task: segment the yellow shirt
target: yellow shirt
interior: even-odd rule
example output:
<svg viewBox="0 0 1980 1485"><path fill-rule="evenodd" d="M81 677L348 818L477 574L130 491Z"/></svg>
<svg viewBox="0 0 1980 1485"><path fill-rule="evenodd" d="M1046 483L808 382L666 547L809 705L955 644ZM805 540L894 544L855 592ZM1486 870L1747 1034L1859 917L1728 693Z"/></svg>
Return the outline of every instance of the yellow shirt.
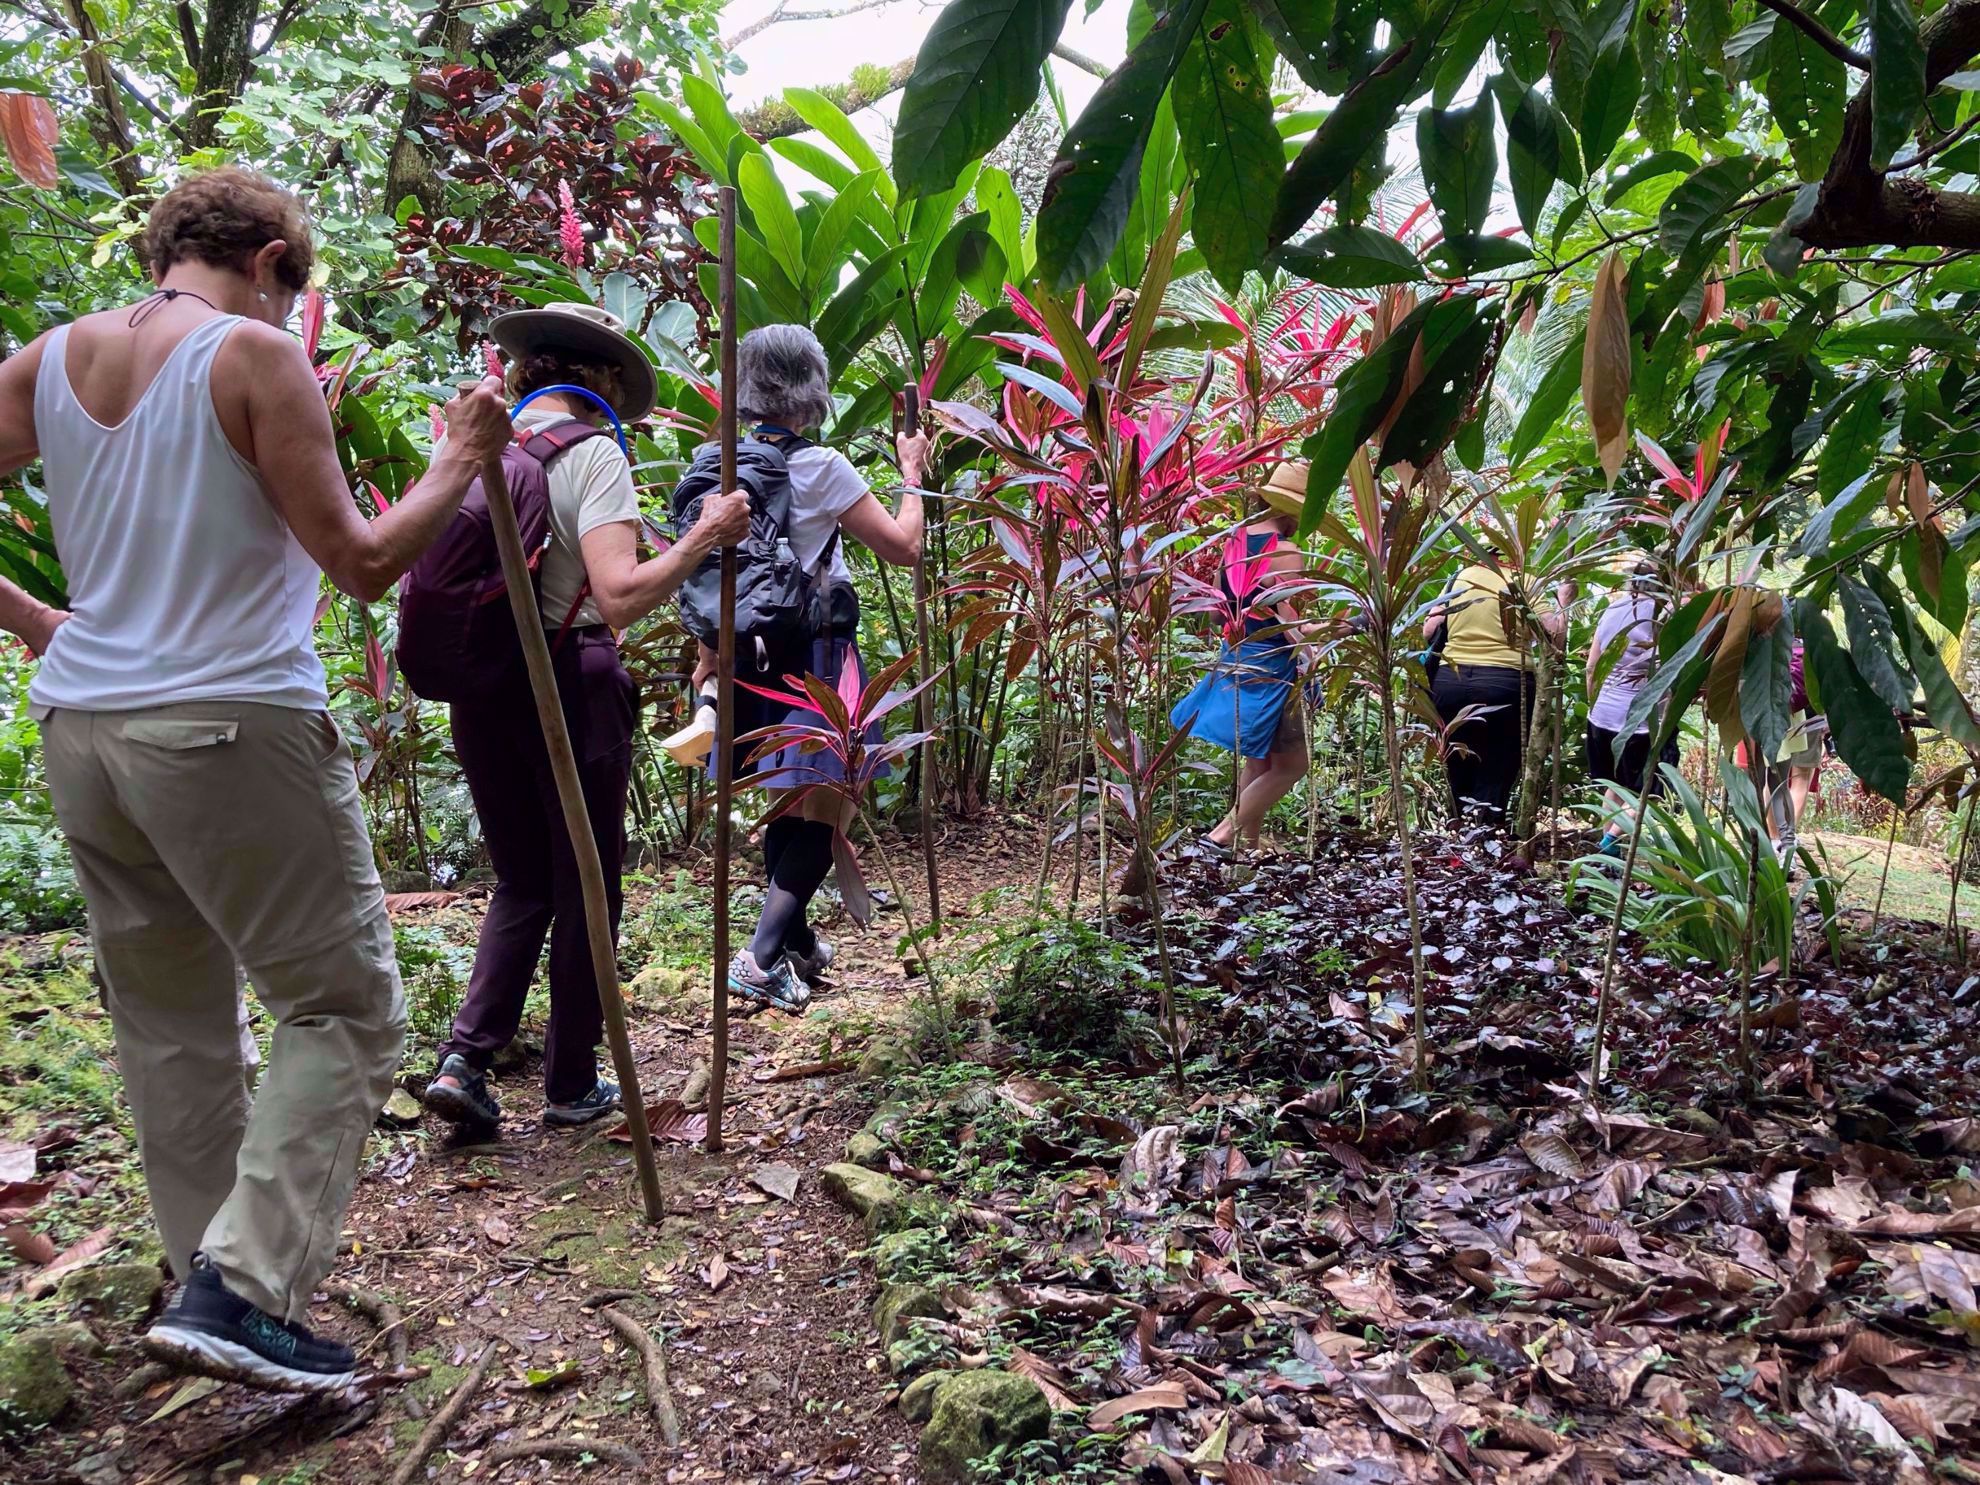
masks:
<svg viewBox="0 0 1980 1485"><path fill-rule="evenodd" d="M1507 641L1500 598L1509 588L1504 574L1483 564L1466 567L1459 576L1444 616L1450 632L1441 658L1448 664L1526 669L1531 664L1524 648Z"/></svg>

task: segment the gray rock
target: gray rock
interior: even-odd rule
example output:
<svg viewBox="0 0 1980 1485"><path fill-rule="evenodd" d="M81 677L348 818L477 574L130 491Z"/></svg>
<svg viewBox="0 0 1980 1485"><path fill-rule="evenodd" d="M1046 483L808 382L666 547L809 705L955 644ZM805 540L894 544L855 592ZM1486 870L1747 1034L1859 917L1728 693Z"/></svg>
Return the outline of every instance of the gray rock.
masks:
<svg viewBox="0 0 1980 1485"><path fill-rule="evenodd" d="M100 1355L102 1347L86 1326L73 1322L27 1330L0 1345L0 1428L31 1428L49 1425L69 1407L76 1391L65 1362L70 1358Z"/></svg>
<svg viewBox="0 0 1980 1485"><path fill-rule="evenodd" d="M887 1145L881 1138L862 1130L853 1134L847 1142L846 1157L849 1162L874 1170L884 1170L886 1165Z"/></svg>
<svg viewBox="0 0 1980 1485"><path fill-rule="evenodd" d="M667 1003L687 995L701 985L702 977L693 971L657 965L649 965L638 973L626 987L629 998L643 1004Z"/></svg>
<svg viewBox="0 0 1980 1485"><path fill-rule="evenodd" d="M909 1337L911 1328L909 1322L915 1318L941 1318L947 1313L940 1296L931 1287L916 1283L893 1283L883 1287L873 1311L874 1326L884 1347Z"/></svg>
<svg viewBox="0 0 1980 1485"><path fill-rule="evenodd" d="M946 1265L946 1243L941 1234L924 1228L910 1228L881 1235L865 1251L864 1256L872 1263L882 1282L893 1283L913 1275L937 1271Z"/></svg>
<svg viewBox="0 0 1980 1485"><path fill-rule="evenodd" d="M987 1458L1000 1447L1009 1448L1050 1435L1051 1407L1039 1388L1027 1378L992 1369L948 1375L935 1389L930 1417L920 1439L920 1467L926 1485L970 1485L973 1463Z"/></svg>
<svg viewBox="0 0 1980 1485"><path fill-rule="evenodd" d="M394 1088L379 1115L377 1122L387 1128L403 1130L416 1127L421 1123L424 1110L418 1098L404 1088Z"/></svg>
<svg viewBox="0 0 1980 1485"><path fill-rule="evenodd" d="M903 1418L910 1423L925 1423L932 1414L935 1393L950 1374L942 1372L930 1372L915 1379L901 1391L898 1401L899 1410Z"/></svg>
<svg viewBox="0 0 1980 1485"><path fill-rule="evenodd" d="M59 1298L66 1303L85 1307L96 1315L123 1323L135 1324L148 1317L157 1303L163 1288L163 1275L156 1263L126 1262L91 1266L76 1270L64 1277L58 1289Z"/></svg>

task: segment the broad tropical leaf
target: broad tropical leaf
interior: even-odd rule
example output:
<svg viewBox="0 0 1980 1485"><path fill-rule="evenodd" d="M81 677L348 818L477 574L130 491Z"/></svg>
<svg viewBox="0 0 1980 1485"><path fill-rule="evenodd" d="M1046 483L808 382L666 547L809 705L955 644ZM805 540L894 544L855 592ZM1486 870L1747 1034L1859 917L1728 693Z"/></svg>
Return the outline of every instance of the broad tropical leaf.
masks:
<svg viewBox="0 0 1980 1485"><path fill-rule="evenodd" d="M966 168L1000 142L1036 100L1047 59L1063 28L1072 0L951 0L924 39L903 96L893 144L894 178L908 195L926 195L947 191Z"/></svg>
<svg viewBox="0 0 1980 1485"><path fill-rule="evenodd" d="M1277 187L1284 170L1284 147L1273 119L1270 46L1241 0L1210 0L1184 46L1176 71L1172 99L1184 153L1196 181L1191 236L1218 282L1234 293L1245 273L1257 267L1266 253L1269 222L1257 208Z"/></svg>

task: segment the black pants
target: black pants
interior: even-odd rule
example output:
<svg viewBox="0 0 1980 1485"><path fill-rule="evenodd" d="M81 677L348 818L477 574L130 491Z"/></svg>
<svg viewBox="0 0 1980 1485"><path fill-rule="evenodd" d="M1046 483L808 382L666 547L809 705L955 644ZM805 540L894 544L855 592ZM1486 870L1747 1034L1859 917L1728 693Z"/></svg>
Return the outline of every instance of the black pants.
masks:
<svg viewBox="0 0 1980 1485"><path fill-rule="evenodd" d="M1432 699L1446 726L1466 707L1490 708L1450 732L1447 762L1454 817L1461 821L1469 816L1483 823L1503 822L1520 773L1523 748L1533 705L1532 682L1525 672L1509 667L1445 664L1440 667L1432 688Z"/></svg>
<svg viewBox="0 0 1980 1485"><path fill-rule="evenodd" d="M1646 731L1634 734L1622 749L1619 759L1614 750L1616 732L1589 722L1586 735L1586 766L1590 780L1617 784L1633 792L1643 789L1650 734ZM1679 760L1679 746L1674 733L1665 743L1659 754L1659 763L1676 765ZM1663 785L1660 769L1650 777L1649 790L1653 796L1662 793Z"/></svg>
<svg viewBox="0 0 1980 1485"><path fill-rule="evenodd" d="M572 1102L594 1089L604 1017L593 967L581 880L532 694L520 669L512 689L452 707L452 736L498 882L482 924L469 986L440 1058L456 1052L481 1071L515 1037L545 940L549 936L549 1012L544 1064L546 1097L553 1102ZM615 939L622 904L621 873L626 841L625 816L639 697L609 628L572 629L552 658L585 802L602 866Z"/></svg>

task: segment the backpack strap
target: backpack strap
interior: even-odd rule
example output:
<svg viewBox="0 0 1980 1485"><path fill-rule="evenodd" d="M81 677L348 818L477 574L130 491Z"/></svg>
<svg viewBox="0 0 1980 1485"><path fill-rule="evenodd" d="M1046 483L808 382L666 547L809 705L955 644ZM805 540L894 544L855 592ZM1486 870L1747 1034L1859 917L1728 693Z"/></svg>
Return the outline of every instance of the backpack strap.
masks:
<svg viewBox="0 0 1980 1485"><path fill-rule="evenodd" d="M579 418L571 418L551 424L519 431L516 441L518 447L547 469L557 457L570 448L592 438L605 436L606 430ZM581 584L575 599L566 613L551 646L553 655L559 650L591 592L591 586L587 577Z"/></svg>

